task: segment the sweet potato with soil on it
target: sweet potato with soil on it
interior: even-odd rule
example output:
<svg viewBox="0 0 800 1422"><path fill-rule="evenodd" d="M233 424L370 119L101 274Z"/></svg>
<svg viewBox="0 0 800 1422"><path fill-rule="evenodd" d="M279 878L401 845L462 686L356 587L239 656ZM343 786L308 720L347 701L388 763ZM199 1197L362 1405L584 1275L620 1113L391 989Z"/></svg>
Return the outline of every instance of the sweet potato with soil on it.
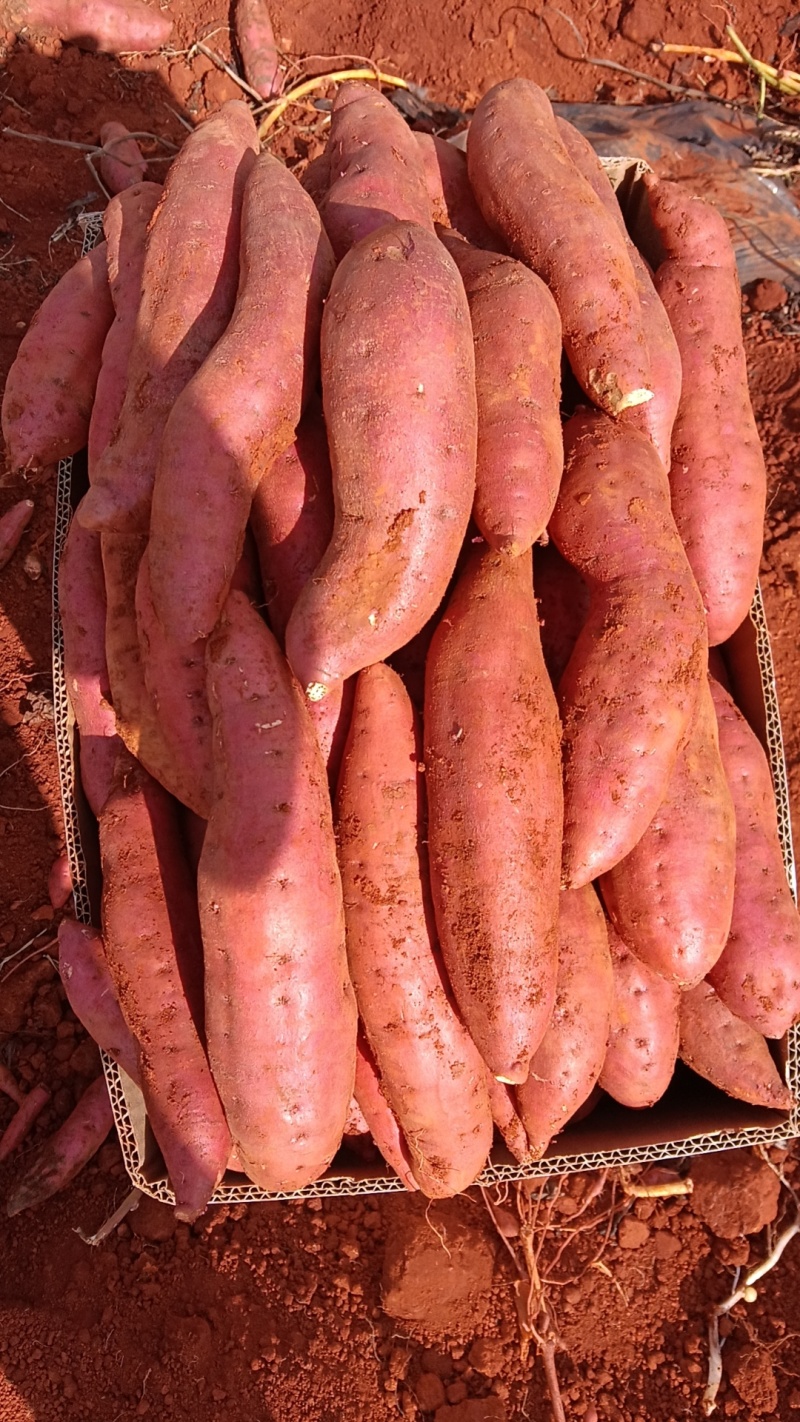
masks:
<svg viewBox="0 0 800 1422"><path fill-rule="evenodd" d="M30 522L34 509L34 502L29 499L23 499L16 502L0 519L0 569L4 568L11 559L19 544L25 530Z"/></svg>
<svg viewBox="0 0 800 1422"><path fill-rule="evenodd" d="M768 761L762 745L729 695L711 678L711 687L717 714L721 759L733 799L736 822L736 863L732 918L728 940L708 979L725 1005L766 1037L779 1039L800 1016L800 921L788 885L778 831L776 803Z"/></svg>
<svg viewBox="0 0 800 1422"><path fill-rule="evenodd" d="M487 1080L491 1110L493 1121L507 1148L519 1163L524 1164L530 1163L534 1157L526 1131L518 1111L511 1086L499 1081L487 1069Z"/></svg>
<svg viewBox="0 0 800 1422"><path fill-rule="evenodd" d="M479 547L470 554L431 642L426 668L424 725L431 878L436 919L444 960L458 1008L491 1073L509 1083L523 1082L550 1020L556 991L560 851L563 808L558 710L542 658L529 552L516 558Z"/></svg>
<svg viewBox="0 0 800 1422"><path fill-rule="evenodd" d="M232 592L207 649L208 694L214 723L215 794L199 867L198 890L205 956L206 1019L209 1055L236 1146L249 1177L262 1189L298 1189L323 1174L338 1149L352 1093L355 1067L356 1009L346 961L341 887L325 766L305 701L270 631L241 592Z"/></svg>
<svg viewBox="0 0 800 1422"><path fill-rule="evenodd" d="M588 139L563 118L556 118L560 138L574 164L588 182L625 237L627 250L635 276L650 363L652 399L625 412L625 419L650 437L667 469L670 465L671 438L681 394L682 371L680 354L668 315L655 288L651 269L628 235L622 212L606 172Z"/></svg>
<svg viewBox="0 0 800 1422"><path fill-rule="evenodd" d="M0 1137L0 1162L6 1160L25 1139L38 1116L50 1100L51 1093L43 1084L37 1084L23 1097L18 1108Z"/></svg>
<svg viewBox="0 0 800 1422"><path fill-rule="evenodd" d="M176 400L228 326L234 307L239 274L240 215L244 190L259 145L253 116L245 103L231 100L190 134L171 166L149 228L141 284L141 294L130 351L126 394L112 438L95 465L92 484L80 514L87 527L146 532L159 453L166 421Z"/></svg>
<svg viewBox="0 0 800 1422"><path fill-rule="evenodd" d="M741 320L741 295L734 254L724 219L713 207L674 184L647 177L651 214L666 257L655 273L655 285L672 324L683 366L682 392L672 437L672 458L669 473L674 516L707 609L710 644L715 645L727 640L748 615L758 575L763 536L766 496L765 463L749 393Z"/></svg>
<svg viewBox="0 0 800 1422"><path fill-rule="evenodd" d="M196 985L190 980L201 955L194 877L182 849L177 803L123 751L119 759L114 787L99 820L103 883L102 914L106 957L125 1021L138 1045L141 1082L147 1113L166 1165L179 1218L191 1221L201 1214L224 1172L231 1148L231 1137L190 1004Z"/></svg>
<svg viewBox="0 0 800 1422"><path fill-rule="evenodd" d="M478 431L476 489L472 516L489 545L515 555L525 551L544 532L556 501L564 462L560 409L561 383L561 325L557 307L545 284L515 259L485 252L442 230L439 236L458 267L468 297L475 349Z"/></svg>
<svg viewBox="0 0 800 1422"><path fill-rule="evenodd" d="M331 793L335 793L343 754L349 730L357 678L353 677L331 689L328 695L319 702L307 701L307 706L317 737L327 771Z"/></svg>
<svg viewBox="0 0 800 1422"><path fill-rule="evenodd" d="M19 33L22 28L52 32L64 41L76 43L80 48L114 54L133 52L152 52L165 45L172 31L172 18L155 7L134 0L4 0L0 15L0 29Z"/></svg>
<svg viewBox="0 0 800 1422"><path fill-rule="evenodd" d="M636 280L624 235L565 150L547 94L529 79L512 79L492 87L477 106L469 130L467 144L468 173L476 199L490 227L502 236L512 254L524 261L548 283L562 316L564 346L573 372L589 399L613 416L652 397L650 359Z"/></svg>
<svg viewBox="0 0 800 1422"><path fill-rule="evenodd" d="M265 474L293 443L301 414L316 385L322 307L334 270L334 258L314 204L282 162L265 152L260 155L246 185L242 210L240 276L236 306L225 333L175 403L164 430L152 502L149 557L154 608L167 636L182 645L211 634L221 613L242 548L254 495ZM269 339L264 339L264 321L269 323Z"/></svg>
<svg viewBox="0 0 800 1422"><path fill-rule="evenodd" d="M472 1184L486 1161L492 1142L492 1120L482 1059L455 1011L446 982L435 931L426 848L426 815L420 726L399 674L380 662L359 674L337 796L337 833L346 922L348 962L360 1016L378 1070L381 1086L406 1141L419 1187L430 1199L452 1196Z"/></svg>
<svg viewBox="0 0 800 1422"><path fill-rule="evenodd" d="M334 100L328 144L329 180L327 191L320 200L320 212L338 262L352 246L390 222L400 221L418 224L433 234L433 222L422 156L411 130L388 98L366 83L350 81L341 85Z"/></svg>
<svg viewBox="0 0 800 1422"><path fill-rule="evenodd" d="M515 1088L516 1104L529 1139L534 1159L542 1157L553 1136L557 1136L593 1092L603 1066L610 1033L614 980L605 916L592 884L583 888L562 893L559 902L558 973L554 1011L542 1041L531 1062L528 1080Z"/></svg>
<svg viewBox="0 0 800 1422"><path fill-rule="evenodd" d="M503 251L502 244L483 218L469 182L466 154L442 138L422 132L412 132L421 153L432 216L435 223L457 231L473 245L491 251Z"/></svg>
<svg viewBox="0 0 800 1422"><path fill-rule="evenodd" d="M137 1044L125 1021L119 1005L116 989L107 962L102 936L96 928L64 918L58 928L59 971L71 1008L92 1039L139 1085L140 1079Z"/></svg>
<svg viewBox="0 0 800 1422"><path fill-rule="evenodd" d="M579 572L561 556L553 541L543 546L538 545L533 549L534 572L534 587L540 619L540 633L544 659L553 685L557 687L574 649L589 612L589 591Z"/></svg>
<svg viewBox="0 0 800 1422"><path fill-rule="evenodd" d="M692 1070L732 1097L753 1104L784 1111L791 1111L793 1098L771 1055L765 1038L751 1025L730 1011L706 981L682 994L680 1002L680 1058Z"/></svg>
<svg viewBox="0 0 800 1422"><path fill-rule="evenodd" d="M716 717L710 689L703 686L694 725L675 763L665 798L647 829L633 850L599 881L605 907L621 937L641 960L683 989L696 987L717 962L728 938L733 908L736 859L736 824L733 803L720 756Z"/></svg>
<svg viewBox="0 0 800 1422"><path fill-rule="evenodd" d="M72 266L47 296L29 324L7 376L2 402L2 432L12 466L49 465L80 450L85 445L105 339L114 315L107 274L106 243L102 243Z"/></svg>
<svg viewBox="0 0 800 1422"><path fill-rule="evenodd" d="M599 1080L600 1087L622 1105L635 1109L651 1107L665 1093L673 1074L679 1046L679 1016L681 995L679 989L638 959L622 941L611 923L607 927L613 967L614 987L609 1041Z"/></svg>
<svg viewBox="0 0 800 1422"><path fill-rule="evenodd" d="M323 316L321 350L323 394L334 482L335 518L332 543L293 609L286 632L286 651L295 674L311 699L319 699L336 683L398 650L424 626L444 595L466 532L474 494L477 427L473 342L466 294L455 263L433 233L408 223L392 223L351 250L338 267Z"/></svg>
<svg viewBox="0 0 800 1422"><path fill-rule="evenodd" d="M363 1034L359 1031L357 1046L354 1097L376 1147L386 1162L402 1180L406 1189L412 1192L418 1190L419 1186L413 1174L413 1167L408 1148L396 1119L382 1089L376 1065Z"/></svg>
<svg viewBox="0 0 800 1422"><path fill-rule="evenodd" d="M563 724L565 802L563 874L565 887L578 888L613 868L637 845L665 797L677 757L692 726L707 666L707 640L702 602L672 517L666 471L647 436L598 412L581 409L565 425L565 473L549 531L560 552L581 574L589 588L590 612L558 687Z"/></svg>
<svg viewBox="0 0 800 1422"><path fill-rule="evenodd" d="M234 35L246 81L263 99L268 100L279 95L283 86L283 73L270 15L264 0L235 0L233 15Z"/></svg>
<svg viewBox="0 0 800 1422"><path fill-rule="evenodd" d="M58 603L64 643L64 678L68 697L79 735L78 745L81 787L92 812L97 818L111 790L116 759L121 743L117 730L117 718L112 704L106 653L106 591L99 535L86 529L73 517L66 538L57 574Z"/></svg>
<svg viewBox="0 0 800 1422"><path fill-rule="evenodd" d="M148 228L163 190L160 184L143 182L125 190L110 201L103 215L103 223L106 236L108 278L115 315L102 348L102 357L88 431L88 469L90 481L94 478L96 466L112 438L126 395L129 363L141 296L142 278Z"/></svg>
<svg viewBox="0 0 800 1422"><path fill-rule="evenodd" d="M100 132L100 142L104 150L97 160L100 176L106 188L112 196L141 183L145 178L147 163L136 140L124 124L113 120L102 125Z"/></svg>
<svg viewBox="0 0 800 1422"><path fill-rule="evenodd" d="M31 1155L26 1157L26 1168L23 1177L8 1195L7 1214L13 1216L46 1200L69 1184L100 1148L114 1125L113 1111L104 1077L100 1074L86 1089L71 1114L58 1130Z"/></svg>

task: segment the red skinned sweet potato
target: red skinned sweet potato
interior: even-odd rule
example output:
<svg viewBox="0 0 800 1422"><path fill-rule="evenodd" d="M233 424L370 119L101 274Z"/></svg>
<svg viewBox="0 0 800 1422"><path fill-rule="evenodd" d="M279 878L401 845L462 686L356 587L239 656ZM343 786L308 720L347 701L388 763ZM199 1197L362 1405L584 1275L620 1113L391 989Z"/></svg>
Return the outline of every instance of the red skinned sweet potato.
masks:
<svg viewBox="0 0 800 1422"><path fill-rule="evenodd" d="M324 699L316 702L306 701L310 717L314 726L327 770L331 791L335 792L342 758L349 729L355 692L356 678L352 677L343 683L337 684Z"/></svg>
<svg viewBox="0 0 800 1422"><path fill-rule="evenodd" d="M670 318L683 365L683 389L673 432L670 483L675 519L706 606L711 646L725 641L747 617L757 581L762 544L766 496L765 464L749 393L741 323L741 296L734 255L724 218L709 205L675 184L647 177L651 214L666 256L655 275L656 288Z"/></svg>
<svg viewBox="0 0 800 1422"><path fill-rule="evenodd" d="M18 547L23 534L31 519L34 509L34 502L28 498L16 502L0 519L0 570L7 565Z"/></svg>
<svg viewBox="0 0 800 1422"><path fill-rule="evenodd" d="M7 6L3 27L17 33L23 28L53 32L62 40L78 44L81 48L115 54L130 52L152 52L165 45L172 31L172 18L159 9L136 0L6 0Z"/></svg>
<svg viewBox="0 0 800 1422"><path fill-rule="evenodd" d="M432 216L435 223L453 229L461 234L473 245L491 251L502 251L502 244L484 220L470 186L465 153L444 139L423 132L414 132L413 136L421 153Z"/></svg>
<svg viewBox="0 0 800 1422"><path fill-rule="evenodd" d="M471 553L434 635L427 659L424 720L431 876L436 921L445 964L461 1016L492 1073L508 1083L522 1083L546 1029L555 1001L562 803L559 716L541 653L529 551L516 559L480 547Z"/></svg>
<svg viewBox="0 0 800 1422"><path fill-rule="evenodd" d="M535 83L522 78L505 81L491 88L478 104L468 132L467 151L469 179L481 210L491 228L502 236L510 251L534 269L549 285L561 313L565 351L579 384L592 401L613 416L648 400L652 394L650 361L636 281L623 234L569 156L560 136L548 97Z"/></svg>
<svg viewBox="0 0 800 1422"><path fill-rule="evenodd" d="M565 473L549 532L562 554L578 569L590 589L590 613L558 687L564 730L565 807L563 872L565 887L578 888L613 868L637 844L664 799L677 756L692 725L707 664L707 641L702 603L671 514L666 471L647 436L596 411L579 410L565 426Z"/></svg>
<svg viewBox="0 0 800 1422"><path fill-rule="evenodd" d="M492 1123L482 1059L455 1011L447 988L435 933L425 841L426 819L420 726L398 673L380 662L359 674L337 796L338 843L347 932L348 961L360 1017L377 1065L382 1088L408 1145L415 1179L429 1198L450 1196L468 1187L481 1171L492 1144Z"/></svg>
<svg viewBox="0 0 800 1422"><path fill-rule="evenodd" d="M769 765L761 744L730 696L711 678L711 687L717 714L721 759L733 799L736 822L736 870L730 934L721 956L707 978L725 1005L766 1037L780 1038L800 1016L800 921L789 890L778 834L776 805Z"/></svg>
<svg viewBox="0 0 800 1422"><path fill-rule="evenodd" d="M321 354L325 414L332 462L336 514L332 543L296 603L287 626L286 651L295 674L311 699L320 699L333 684L388 656L409 641L432 615L444 595L466 531L473 499L477 427L473 343L466 296L455 264L433 233L407 223L393 223L352 249L338 267L323 316Z"/></svg>
<svg viewBox="0 0 800 1422"><path fill-rule="evenodd" d="M100 132L100 142L104 150L97 160L101 178L108 192L114 195L140 183L144 180L147 168L147 163L136 140L122 123L111 121L102 126Z"/></svg>
<svg viewBox="0 0 800 1422"><path fill-rule="evenodd" d="M94 1041L138 1084L140 1080L137 1045L123 1017L105 954L102 936L96 928L65 918L59 925L58 935L60 975L72 1010Z"/></svg>
<svg viewBox="0 0 800 1422"><path fill-rule="evenodd" d="M148 227L163 190L160 184L140 182L112 199L104 212L103 223L106 236L108 279L115 315L102 348L102 358L88 432L88 463L90 481L94 478L96 466L112 438L125 398L128 376L128 368L141 295L142 277Z"/></svg>
<svg viewBox="0 0 800 1422"><path fill-rule="evenodd" d="M6 1160L24 1141L38 1116L50 1100L50 1091L41 1083L32 1087L22 1099L20 1104L0 1137L0 1162Z"/></svg>
<svg viewBox="0 0 800 1422"><path fill-rule="evenodd" d="M563 468L563 448L560 411L561 379L561 325L557 307L544 282L515 259L482 251L441 230L439 236L458 266L468 298L475 348L478 431L476 489L472 516L489 545L515 555L526 550L544 532L556 501Z"/></svg>
<svg viewBox="0 0 800 1422"><path fill-rule="evenodd" d="M614 978L604 914L593 885L565 892L559 898L558 973L554 1011L542 1041L532 1059L528 1079L514 1090L516 1102L535 1159L543 1155L551 1139L558 1134L592 1093L604 1063L611 1027Z"/></svg>
<svg viewBox="0 0 800 1422"><path fill-rule="evenodd" d="M382 1090L376 1065L363 1034L359 1032L357 1045L355 1087L354 1093L356 1102L375 1145L385 1160L402 1180L406 1189L413 1192L420 1189L413 1175L413 1168L409 1151L396 1119Z"/></svg>
<svg viewBox="0 0 800 1422"><path fill-rule="evenodd" d="M728 938L733 908L736 859L736 823L733 804L720 757L716 717L710 689L704 683L693 728L676 761L664 799L647 829L632 851L599 881L605 906L621 937L643 962L684 989L695 987L717 962Z"/></svg>
<svg viewBox="0 0 800 1422"><path fill-rule="evenodd" d="M680 1002L680 1058L691 1069L734 1098L773 1109L787 1111L792 1109L792 1095L779 1073L764 1037L752 1026L729 1010L707 982L702 983L682 994Z"/></svg>
<svg viewBox="0 0 800 1422"><path fill-rule="evenodd" d="M243 202L240 279L236 306L226 332L175 403L164 432L152 504L149 554L152 595L156 613L168 637L183 645L211 633L222 610L242 548L253 497L264 475L294 442L296 426L316 380L322 306L334 269L334 259L314 204L285 165L265 151L259 157L247 183ZM270 339L263 339L265 312L269 318Z"/></svg>
<svg viewBox="0 0 800 1422"><path fill-rule="evenodd" d="M351 81L341 85L334 100L328 144L329 162L329 187L320 202L320 212L338 262L353 245L393 220L415 223L433 232L433 223L421 152L410 129L388 98L366 83Z"/></svg>
<svg viewBox="0 0 800 1422"><path fill-rule="evenodd" d="M104 342L114 315L107 275L105 242L76 262L52 289L32 319L8 373L2 403L2 430L11 463L15 466L52 464L85 446Z"/></svg>
<svg viewBox="0 0 800 1422"><path fill-rule="evenodd" d="M103 1144L114 1123L113 1113L104 1077L100 1075L88 1086L71 1114L55 1134L26 1159L25 1174L7 1197L7 1215L13 1216L46 1200L70 1183Z"/></svg>
<svg viewBox="0 0 800 1422"><path fill-rule="evenodd" d="M87 527L146 531L160 446L167 418L178 397L228 325L234 305L238 280L241 205L246 181L254 163L258 142L254 121L246 103L231 100L190 134L169 170L163 193L150 224L143 269L141 295L130 352L127 391L113 436L95 467L92 485L80 514Z"/></svg>
<svg viewBox="0 0 800 1422"><path fill-rule="evenodd" d="M118 762L115 785L100 817L100 843L103 880L102 919L107 962L125 1021L138 1045L141 1082L148 1116L166 1164L179 1218L193 1220L204 1210L225 1169L231 1147L231 1137L184 986L188 965L197 961L200 951L194 879L182 849L177 805L155 781L123 751Z"/></svg>
<svg viewBox="0 0 800 1422"><path fill-rule="evenodd" d="M265 101L280 94L283 84L283 73L272 24L265 0L236 0L233 13L234 35L247 82Z"/></svg>
<svg viewBox="0 0 800 1422"><path fill-rule="evenodd" d="M48 877L48 897L52 907L56 910L63 908L73 893L73 883L69 857L66 851L54 859Z"/></svg>
<svg viewBox="0 0 800 1422"><path fill-rule="evenodd" d="M614 988L609 1041L599 1080L599 1086L622 1105L635 1109L649 1107L661 1098L670 1083L678 1053L680 990L640 961L626 946L609 922L607 928L613 966Z"/></svg>
<svg viewBox="0 0 800 1422"><path fill-rule="evenodd" d="M534 571L534 588L539 611L541 640L544 659L553 685L557 687L588 616L589 606L589 591L578 571L562 557L553 542L543 546L538 545L533 549Z"/></svg>
<svg viewBox="0 0 800 1422"><path fill-rule="evenodd" d="M669 469L672 432L680 398L682 373L680 353L667 313L655 288L651 271L646 261L628 236L620 206L598 156L589 141L571 124L559 117L556 122L560 137L570 157L625 236L627 250L635 276L650 363L653 399L626 412L625 419L649 435L660 455L665 468Z"/></svg>
<svg viewBox="0 0 800 1422"><path fill-rule="evenodd" d="M301 184L311 197L318 208L330 184L330 155L327 147L323 152L309 162L300 177Z"/></svg>
<svg viewBox="0 0 800 1422"><path fill-rule="evenodd" d="M487 1070L487 1079L491 1111L494 1124L502 1137L507 1148L519 1163L526 1164L534 1158L525 1128L518 1112L512 1088L497 1079Z"/></svg>
<svg viewBox="0 0 800 1422"><path fill-rule="evenodd" d="M324 1173L338 1148L353 1088L357 1013L346 962L341 889L325 767L304 699L271 633L242 593L233 591L207 649L208 691L214 726L215 794L199 868L198 887L206 967L206 1016L209 1056L239 1154L252 1181L269 1190L296 1189Z"/></svg>

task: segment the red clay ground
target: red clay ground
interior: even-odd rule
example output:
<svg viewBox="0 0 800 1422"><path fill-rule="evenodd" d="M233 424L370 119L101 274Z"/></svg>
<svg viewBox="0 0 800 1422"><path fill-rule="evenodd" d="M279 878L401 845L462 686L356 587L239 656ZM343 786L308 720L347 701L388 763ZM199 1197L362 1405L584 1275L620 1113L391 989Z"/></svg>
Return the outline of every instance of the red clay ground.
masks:
<svg viewBox="0 0 800 1422"><path fill-rule="evenodd" d="M48 1205L0 1226L0 1422L121 1422L150 1414L179 1422L349 1422L435 1415L438 1422L498 1422L549 1417L541 1364L522 1360L511 1259L478 1194L425 1214L420 1202L394 1198L214 1210L191 1230L147 1202L95 1250L75 1232L96 1230L127 1190L118 1148L111 1140L71 1189ZM697 1416L705 1373L704 1310L729 1291L735 1268L769 1247L761 1228L776 1212L775 1176L758 1162L732 1191L724 1187L732 1164L697 1166L694 1200L630 1201L608 1185L580 1218L593 1228L572 1237L563 1233L596 1182L576 1178L552 1201L543 1261L551 1260L551 1296L566 1349L558 1363L569 1416L655 1422ZM365 55L422 84L440 101L467 108L489 84L516 72L533 77L563 99L639 102L664 98L654 79L706 85L720 97L745 93L744 79L692 60L673 68L645 50L654 38L706 43L718 38L694 5L643 0L563 7L452 0L402 6L383 0L310 0L273 5L276 34L296 54ZM50 578L54 485L50 472L29 481L7 475L0 490L0 512L23 494L36 499L36 514L18 555L0 576L0 959L42 933L35 946L48 948L52 921L46 877L62 842L53 732L50 662ZM228 55L227 13L222 0L179 0L173 57L116 61L53 45L26 50L0 38L0 126L86 143L110 117L176 141L183 113L196 120L237 90L205 57L187 59L185 49L199 36ZM763 577L783 711L795 820L800 806L800 692L798 688L800 541L800 366L790 311L748 317L748 346L755 399L772 481ZM0 136L0 377L39 301L75 257L79 232L64 225L82 207L97 207L96 186L79 150L37 144ZM55 1091L33 1139L51 1132L96 1070L96 1054L65 1007L52 965L40 954L0 986L0 1057L28 1082L45 1079ZM800 1242L737 1319L727 1351L720 1415L793 1417L800 1411L800 1350L794 1328L800 1302ZM735 11L739 30L769 60L790 8L748 0ZM585 40L586 52L647 73L651 83L583 62L568 13ZM0 1199L20 1168L14 1163L0 1169ZM302 158L308 146L298 131L283 150ZM500 1221L515 1248L514 1217L507 1209ZM0 1128L11 1112L0 1097Z"/></svg>

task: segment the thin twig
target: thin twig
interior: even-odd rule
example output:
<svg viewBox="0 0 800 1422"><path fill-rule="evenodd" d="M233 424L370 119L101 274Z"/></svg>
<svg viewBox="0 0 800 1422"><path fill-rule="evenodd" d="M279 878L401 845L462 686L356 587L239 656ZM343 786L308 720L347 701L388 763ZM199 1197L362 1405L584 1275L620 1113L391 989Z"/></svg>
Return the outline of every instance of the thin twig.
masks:
<svg viewBox="0 0 800 1422"><path fill-rule="evenodd" d="M81 1238L83 1242L91 1246L97 1246L105 1240L130 1211L138 1208L143 1192L137 1188L133 1188L119 1206L94 1234L87 1236L79 1226L73 1231Z"/></svg>
<svg viewBox="0 0 800 1422"><path fill-rule="evenodd" d="M276 101L259 127L259 137L263 139L268 131L275 125L289 106L315 89L327 84L353 80L372 79L381 84L407 89L409 85L407 81L400 77L384 73L376 68L340 70L316 76L300 84Z"/></svg>
<svg viewBox="0 0 800 1422"><path fill-rule="evenodd" d="M589 55L586 41L571 17L558 7L544 7L553 9L570 27L578 42L581 52L578 56L564 56L575 62L581 62L613 70L654 85L671 93L698 98L709 98L704 91L681 85L677 85L605 58L600 58Z"/></svg>
<svg viewBox="0 0 800 1422"><path fill-rule="evenodd" d="M197 50L208 58L230 78L262 108L266 100L240 76L237 71L222 58L218 53L207 46L201 41L197 41L189 52L190 57L193 50Z"/></svg>

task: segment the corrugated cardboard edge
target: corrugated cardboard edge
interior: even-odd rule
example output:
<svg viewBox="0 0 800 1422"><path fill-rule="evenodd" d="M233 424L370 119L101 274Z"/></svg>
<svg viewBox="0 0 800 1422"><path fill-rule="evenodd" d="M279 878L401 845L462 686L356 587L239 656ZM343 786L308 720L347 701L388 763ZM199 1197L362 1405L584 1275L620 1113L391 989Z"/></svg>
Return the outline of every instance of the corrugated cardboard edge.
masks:
<svg viewBox="0 0 800 1422"><path fill-rule="evenodd" d="M749 1146L784 1145L800 1134L800 1028L794 1027L786 1038L786 1078L795 1102L791 1116L774 1126L706 1131L649 1145L548 1157L530 1166L489 1163L477 1182L486 1185L647 1163ZM64 460L58 468L53 583L53 673L56 740L67 849L72 874L76 918L91 923L86 864L81 842L77 808L73 727L64 674L62 629L58 612L58 567L71 516L72 460ZM796 900L796 880L783 740L771 651L761 592L757 587L750 615L755 631L765 713L768 751L777 806L780 842L789 885ZM103 1065L126 1169L132 1184L151 1197L172 1205L175 1198L166 1179L149 1180L144 1172L145 1144L145 1119L139 1092L111 1059L103 1054ZM331 1174L301 1190L271 1193L258 1189L249 1182L221 1184L212 1196L212 1203L240 1203L392 1193L404 1188L398 1176L370 1174L369 1179L340 1174ZM92 249L100 237L102 217L94 214L85 220L84 251ZM619 170L646 171L646 165L607 160Z"/></svg>

